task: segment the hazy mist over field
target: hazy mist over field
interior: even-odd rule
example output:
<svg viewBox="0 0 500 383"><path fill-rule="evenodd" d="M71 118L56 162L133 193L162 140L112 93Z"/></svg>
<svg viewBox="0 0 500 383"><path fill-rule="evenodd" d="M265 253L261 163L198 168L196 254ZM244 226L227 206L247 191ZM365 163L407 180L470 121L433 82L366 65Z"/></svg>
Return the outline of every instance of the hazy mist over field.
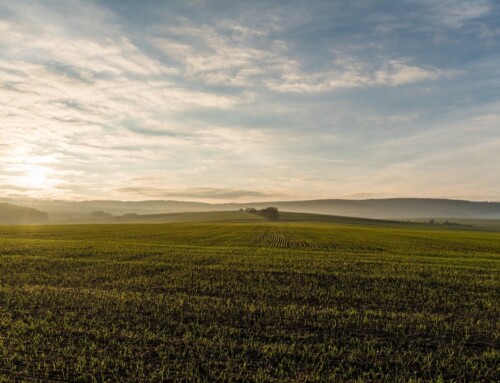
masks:
<svg viewBox="0 0 500 383"><path fill-rule="evenodd" d="M341 198L429 197L500 201L500 2L491 0L317 1L54 1L19 0L0 2L0 197L17 200L35 199L84 200L181 200L213 203Z"/></svg>

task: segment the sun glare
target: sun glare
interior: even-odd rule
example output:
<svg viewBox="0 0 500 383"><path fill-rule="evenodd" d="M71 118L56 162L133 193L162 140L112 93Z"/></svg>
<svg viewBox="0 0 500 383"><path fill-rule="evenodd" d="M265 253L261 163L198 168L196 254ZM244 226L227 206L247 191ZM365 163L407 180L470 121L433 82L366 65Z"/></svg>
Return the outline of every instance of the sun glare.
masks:
<svg viewBox="0 0 500 383"><path fill-rule="evenodd" d="M39 166L29 166L26 170L24 175L19 179L21 186L33 189L50 189L53 185L53 180L50 179L50 171L47 167Z"/></svg>
<svg viewBox="0 0 500 383"><path fill-rule="evenodd" d="M35 171L28 175L28 181L33 187L40 188L44 188L47 184L47 179L46 175L44 171Z"/></svg>

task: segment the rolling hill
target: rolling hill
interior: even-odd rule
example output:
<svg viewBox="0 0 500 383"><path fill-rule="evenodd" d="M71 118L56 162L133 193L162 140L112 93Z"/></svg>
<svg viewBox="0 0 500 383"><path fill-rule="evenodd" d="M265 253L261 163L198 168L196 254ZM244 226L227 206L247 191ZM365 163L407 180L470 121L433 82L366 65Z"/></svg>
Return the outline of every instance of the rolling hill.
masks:
<svg viewBox="0 0 500 383"><path fill-rule="evenodd" d="M0 203L0 224L37 224L44 223L48 222L49 218L47 213L36 210L36 209L25 207L4 203Z"/></svg>
<svg viewBox="0 0 500 383"><path fill-rule="evenodd" d="M458 200L438 199L403 198L388 199L348 200L338 199L295 201L271 202L271 204L284 211L299 212L345 216L384 219L402 219L439 217L456 218L500 218L500 202L479 202ZM258 203L254 206L258 208L268 205L270 203Z"/></svg>
<svg viewBox="0 0 500 383"><path fill-rule="evenodd" d="M238 203L214 204L184 201L86 201L72 202L68 201L18 200L6 200L0 201L29 207L47 212L53 220L59 221L78 220L84 219L93 211L102 211L115 215L121 215L133 213L143 215L150 215L168 213L203 212L216 211L233 211L248 207L263 208L269 206L274 206L283 211L379 219L455 218L478 219L500 219L500 202L480 202L444 199L408 198L394 198L392 199L379 199L357 200L333 199L297 201L281 201Z"/></svg>

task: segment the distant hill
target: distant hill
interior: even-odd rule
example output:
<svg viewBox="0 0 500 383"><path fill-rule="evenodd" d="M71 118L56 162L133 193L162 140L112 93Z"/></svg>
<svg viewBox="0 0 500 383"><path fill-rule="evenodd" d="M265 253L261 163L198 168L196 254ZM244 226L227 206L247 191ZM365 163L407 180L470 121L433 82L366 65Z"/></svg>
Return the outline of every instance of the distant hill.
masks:
<svg viewBox="0 0 500 383"><path fill-rule="evenodd" d="M0 199L0 202L5 202L13 204L26 206L43 211L47 212L50 216L51 221L62 222L85 219L93 212L102 211L114 215L122 215L132 213L145 215L152 214L166 213L187 212L195 212L221 210L235 210L227 208L218 209L213 205L202 203L178 201L117 201L109 200L81 201L41 200L28 200Z"/></svg>
<svg viewBox="0 0 500 383"><path fill-rule="evenodd" d="M410 198L394 198L392 199L379 199L357 200L332 199L318 200L260 202L215 204L181 201L84 201L78 202L56 201L20 200L4 200L4 202L27 206L47 212L51 217L51 221L60 222L85 219L94 211L102 211L116 216L133 213L143 215L192 212L227 211L233 211L248 207L254 207L260 209L270 206L276 207L281 211L380 219L452 218L483 219L500 219L500 202L478 202L458 200L442 199Z"/></svg>
<svg viewBox="0 0 500 383"><path fill-rule="evenodd" d="M500 220L488 219L464 219L456 218L451 221L447 219L439 219L430 224L427 219L401 220L377 219L317 214L280 211L278 219L269 219L257 214L242 210L235 211L219 211L152 214L143 215L133 213L120 216L114 216L107 214L90 214L85 218L63 222L70 224L134 224L201 223L257 223L261 222L296 223L301 222L305 224L319 224L351 225L367 227L403 228L418 228L442 230L463 230L500 231Z"/></svg>
<svg viewBox="0 0 500 383"><path fill-rule="evenodd" d="M6 203L0 203L0 224L35 224L46 223L49 218L47 213L39 211L35 209L27 207L18 206Z"/></svg>
<svg viewBox="0 0 500 383"><path fill-rule="evenodd" d="M430 218L436 217L457 218L483 218L496 219L500 218L500 202L478 202L458 200L438 199L400 198L389 199L349 200L335 199L321 200L289 201L252 204L258 208L271 205L275 206L284 211L299 212L368 218L393 219Z"/></svg>

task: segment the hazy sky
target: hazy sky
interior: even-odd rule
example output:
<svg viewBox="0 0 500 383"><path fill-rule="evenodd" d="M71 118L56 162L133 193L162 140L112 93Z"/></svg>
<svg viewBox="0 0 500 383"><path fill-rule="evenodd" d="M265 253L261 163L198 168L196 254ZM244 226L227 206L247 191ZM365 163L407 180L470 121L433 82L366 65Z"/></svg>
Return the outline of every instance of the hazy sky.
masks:
<svg viewBox="0 0 500 383"><path fill-rule="evenodd" d="M439 0L211 1L50 1L0 0L0 197L19 196L68 199L176 199L210 201L413 196L500 200L500 2L495 0Z"/></svg>

